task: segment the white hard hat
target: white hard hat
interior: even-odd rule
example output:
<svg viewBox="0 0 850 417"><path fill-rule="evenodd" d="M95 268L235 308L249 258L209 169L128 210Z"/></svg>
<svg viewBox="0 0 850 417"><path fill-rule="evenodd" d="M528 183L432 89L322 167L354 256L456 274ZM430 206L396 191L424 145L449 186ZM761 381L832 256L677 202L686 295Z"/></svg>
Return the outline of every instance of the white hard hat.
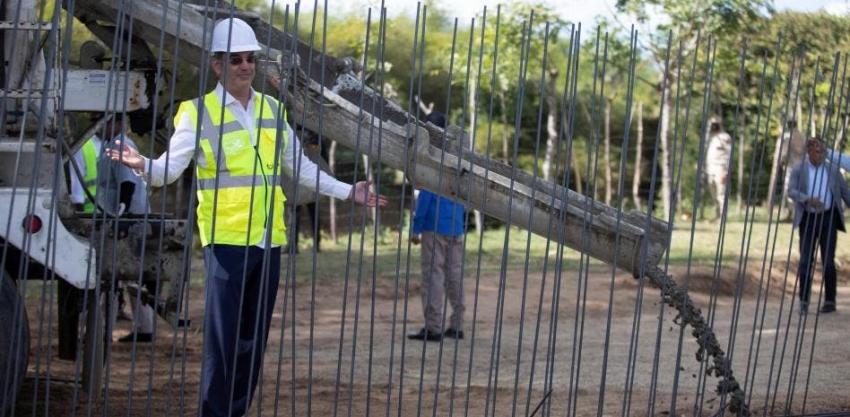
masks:
<svg viewBox="0 0 850 417"><path fill-rule="evenodd" d="M261 50L255 34L253 30L245 21L238 18L229 18L218 21L213 30L211 46L210 50L212 53L223 52L229 52L234 53L239 52L256 51Z"/></svg>

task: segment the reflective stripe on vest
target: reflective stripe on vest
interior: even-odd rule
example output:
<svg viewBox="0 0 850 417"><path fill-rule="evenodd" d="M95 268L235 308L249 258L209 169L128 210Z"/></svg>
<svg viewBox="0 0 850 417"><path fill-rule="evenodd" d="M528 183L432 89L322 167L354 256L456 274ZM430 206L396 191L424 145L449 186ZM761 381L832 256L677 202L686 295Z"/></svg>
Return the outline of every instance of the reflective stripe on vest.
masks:
<svg viewBox="0 0 850 417"><path fill-rule="evenodd" d="M82 148L82 153L85 166L85 171L83 181L83 187L89 192L92 197L96 196L97 186L97 166L98 152L94 143L94 140L90 138L85 143ZM83 206L83 211L86 213L93 213L95 206L88 196L86 194Z"/></svg>
<svg viewBox="0 0 850 417"><path fill-rule="evenodd" d="M284 112L276 100L259 94L255 96L255 125L259 132L256 147L251 142L252 133L238 122L230 110L222 106L220 99L214 91L203 97L182 103L178 113L187 112L192 120L200 120L199 145L196 161L196 176L198 184L198 223L202 245L217 244L244 245L262 245L267 222L272 223L269 232L272 244L281 245L287 243L283 215L285 196L280 184L281 176L280 158L288 142Z"/></svg>

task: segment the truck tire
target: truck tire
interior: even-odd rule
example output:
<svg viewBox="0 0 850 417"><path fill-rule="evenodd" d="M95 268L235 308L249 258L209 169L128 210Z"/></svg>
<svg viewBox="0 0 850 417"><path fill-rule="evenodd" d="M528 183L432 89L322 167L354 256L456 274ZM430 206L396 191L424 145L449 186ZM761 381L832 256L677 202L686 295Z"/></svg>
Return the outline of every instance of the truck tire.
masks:
<svg viewBox="0 0 850 417"><path fill-rule="evenodd" d="M15 284L4 269L0 268L0 323L4 323L0 327L0 416L5 416L14 405L27 370L29 353L29 333L28 320L23 298L18 292Z"/></svg>

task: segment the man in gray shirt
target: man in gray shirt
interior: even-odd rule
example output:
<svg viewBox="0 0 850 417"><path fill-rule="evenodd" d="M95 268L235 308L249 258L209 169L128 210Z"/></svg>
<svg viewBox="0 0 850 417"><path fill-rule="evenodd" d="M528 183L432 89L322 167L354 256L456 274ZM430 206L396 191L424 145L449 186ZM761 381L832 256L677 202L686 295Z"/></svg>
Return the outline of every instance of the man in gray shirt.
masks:
<svg viewBox="0 0 850 417"><path fill-rule="evenodd" d="M825 163L826 150L823 142L813 137L806 142L807 156L792 169L787 193L789 198L795 202L794 226L799 228L800 259L798 269L800 312L805 314L809 305L814 267L814 255L819 246L823 265L824 301L820 313L830 313L836 311L836 273L835 262L836 232L845 231L843 209L843 203L850 205L850 188L841 175L836 164Z"/></svg>

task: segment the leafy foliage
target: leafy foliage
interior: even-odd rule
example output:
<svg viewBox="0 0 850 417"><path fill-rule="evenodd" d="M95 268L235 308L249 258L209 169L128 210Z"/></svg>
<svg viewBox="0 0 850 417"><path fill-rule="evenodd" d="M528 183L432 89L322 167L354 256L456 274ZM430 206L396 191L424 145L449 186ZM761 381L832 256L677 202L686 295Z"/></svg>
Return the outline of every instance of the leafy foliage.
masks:
<svg viewBox="0 0 850 417"><path fill-rule="evenodd" d="M626 173L631 173L634 148L620 149L624 134L635 135L634 109L626 106L631 51L629 30L615 20L602 20L579 27L543 3L513 0L498 9L492 8L468 21L455 20L448 9L428 0L418 14L426 13L423 61L414 53L422 43L422 27L414 11L390 16L383 23L378 9L373 7L368 26L366 10L342 15L334 11L299 14L298 23L300 38L336 57L349 56L365 64L365 78L375 87L384 82L385 92L404 108L416 111L416 98L449 115L452 124L475 125L477 150L507 161L517 140L519 168L530 170L537 164L546 135L547 94L557 95L559 144L562 154L571 145L577 172L587 173L600 137L604 101L612 104L611 122L612 154L628 153ZM692 201L703 115L720 114L735 139L745 138L745 161L764 146L765 155L771 155L784 120L796 112L788 92L798 70L803 113L799 125L809 130L811 113L820 132L825 120L838 126L837 114L846 111L846 96L832 93L840 85L850 86L845 73L843 54L835 66L835 51L850 51L850 18L822 13L773 12L771 0L618 0L617 10L635 16L640 23L635 66L634 103L641 102L644 108L644 157L653 157L664 98L660 90L669 35L673 34L669 80L682 88L673 97L682 112L689 101L691 106L687 127L681 115L670 125L687 134L677 146L684 147L682 202ZM237 0L235 6L274 18L275 25L283 26L281 4L260 0ZM182 64L177 72L178 96L184 98L198 92L196 70ZM72 54L78 52L80 40L90 37L80 23L76 24ZM753 170L766 182L770 160ZM733 172L733 193L740 175L752 175L748 172ZM573 57L572 41L581 39L578 55ZM289 25L295 23L294 10L290 8ZM572 87L572 75L577 76L575 92ZM703 101L710 88L710 101ZM710 73L713 82L704 83ZM554 78L555 92L549 86Z"/></svg>

